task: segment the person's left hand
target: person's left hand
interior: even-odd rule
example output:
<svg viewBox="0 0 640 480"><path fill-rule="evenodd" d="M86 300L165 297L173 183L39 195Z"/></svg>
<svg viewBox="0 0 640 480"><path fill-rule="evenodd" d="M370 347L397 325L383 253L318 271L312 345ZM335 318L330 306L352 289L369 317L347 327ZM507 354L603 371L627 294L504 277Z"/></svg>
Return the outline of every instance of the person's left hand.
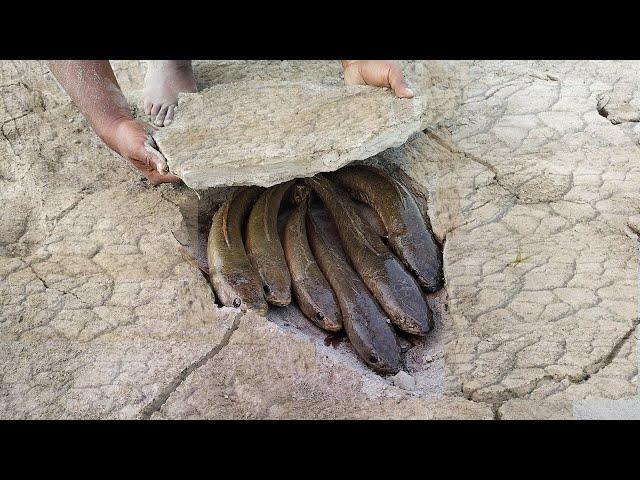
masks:
<svg viewBox="0 0 640 480"><path fill-rule="evenodd" d="M409 87L401 71L397 65L390 61L364 60L342 60L346 85L369 85L381 87L390 87L398 98L412 98L415 94Z"/></svg>

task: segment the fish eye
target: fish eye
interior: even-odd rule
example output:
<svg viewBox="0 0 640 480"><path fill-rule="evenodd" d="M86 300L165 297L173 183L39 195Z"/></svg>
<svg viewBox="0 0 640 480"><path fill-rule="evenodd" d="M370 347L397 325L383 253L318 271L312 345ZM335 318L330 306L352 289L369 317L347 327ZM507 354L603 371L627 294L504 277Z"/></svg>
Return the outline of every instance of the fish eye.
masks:
<svg viewBox="0 0 640 480"><path fill-rule="evenodd" d="M370 362L373 363L377 363L379 360L377 356L373 354L370 354L369 359Z"/></svg>
<svg viewBox="0 0 640 480"><path fill-rule="evenodd" d="M264 285L263 289L265 294L268 295L270 295L272 291L271 287L268 285Z"/></svg>
<svg viewBox="0 0 640 480"><path fill-rule="evenodd" d="M240 307L240 306L242 303L241 299L238 297L236 297L233 301L233 306L236 308Z"/></svg>
<svg viewBox="0 0 640 480"><path fill-rule="evenodd" d="M317 321L321 321L324 320L325 317L324 316L321 312L317 312L315 316L315 318Z"/></svg>

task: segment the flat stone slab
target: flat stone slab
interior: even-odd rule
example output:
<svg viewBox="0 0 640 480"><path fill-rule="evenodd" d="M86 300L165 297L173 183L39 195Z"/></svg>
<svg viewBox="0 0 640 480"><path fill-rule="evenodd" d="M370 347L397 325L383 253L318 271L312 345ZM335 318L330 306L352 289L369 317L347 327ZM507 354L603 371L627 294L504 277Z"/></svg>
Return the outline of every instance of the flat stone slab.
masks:
<svg viewBox="0 0 640 480"><path fill-rule="evenodd" d="M252 185L270 186L294 178L335 170L355 160L363 160L391 147L398 147L422 127L423 96L398 100L390 90L366 86L329 85L309 82L276 81L272 82L248 81L225 85L216 85L198 93L181 95L175 120L170 126L160 129L154 136L159 147L167 159L170 171L178 176L191 188L198 189L219 186Z"/></svg>

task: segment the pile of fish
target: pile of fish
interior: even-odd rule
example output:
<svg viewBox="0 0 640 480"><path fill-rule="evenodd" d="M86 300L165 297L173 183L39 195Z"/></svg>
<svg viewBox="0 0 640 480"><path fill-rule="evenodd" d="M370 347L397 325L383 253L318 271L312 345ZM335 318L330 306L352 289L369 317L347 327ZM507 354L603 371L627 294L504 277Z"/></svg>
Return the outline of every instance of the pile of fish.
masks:
<svg viewBox="0 0 640 480"><path fill-rule="evenodd" d="M423 292L435 292L443 283L441 253L410 191L386 172L371 167L358 166L344 168L336 172L288 182L266 189L259 187L242 187L214 214L208 241L209 278L222 305L266 313L269 304L282 307L291 303L292 293L301 311L318 327L331 333L344 329L357 354L378 373L396 373L401 367L401 351L394 327L409 334L423 336L433 328L433 318Z"/></svg>

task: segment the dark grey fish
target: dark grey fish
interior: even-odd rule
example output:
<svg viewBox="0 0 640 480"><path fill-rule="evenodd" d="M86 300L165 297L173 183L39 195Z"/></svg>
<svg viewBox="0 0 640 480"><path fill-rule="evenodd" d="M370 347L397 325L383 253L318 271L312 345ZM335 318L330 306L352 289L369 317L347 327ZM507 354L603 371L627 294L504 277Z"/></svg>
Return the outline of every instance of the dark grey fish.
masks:
<svg viewBox="0 0 640 480"><path fill-rule="evenodd" d="M358 275L350 266L342 249L340 239L331 218L324 208L312 207L307 217L307 226L309 242L317 262L336 295L338 300L346 333L355 350L368 365L379 373L396 373L401 368L400 349L390 320L371 294Z"/></svg>
<svg viewBox="0 0 640 480"><path fill-rule="evenodd" d="M416 335L424 335L433 328L432 314L424 298L416 280L388 248L374 230L362 220L353 204L354 203L345 191L322 175L317 175L304 181L316 191L333 218L342 243L350 261L366 285L391 319L400 329Z"/></svg>
<svg viewBox="0 0 640 480"><path fill-rule="evenodd" d="M375 210L385 226L390 247L410 271L415 275L423 289L428 292L433 292L443 287L442 258L440 250L421 213L415 200L407 188L384 171L366 166L345 167L330 175L330 178L347 190L354 198L369 205Z"/></svg>
<svg viewBox="0 0 640 480"><path fill-rule="evenodd" d="M306 216L308 207L309 193L308 187L302 185L303 189L297 189L299 196L295 201L299 202L289 217L283 233L283 244L285 256L292 280L294 294L298 305L304 314L319 327L327 331L336 332L342 330L342 320L336 296L319 267L310 248L307 237Z"/></svg>
<svg viewBox="0 0 640 480"><path fill-rule="evenodd" d="M258 272L262 281L265 296L268 303L278 306L287 306L291 300L291 278L278 232L277 223L281 202L284 195L291 186L292 182L286 182L270 188L263 192L253 206L246 225L245 240L246 250L251 263Z"/></svg>

